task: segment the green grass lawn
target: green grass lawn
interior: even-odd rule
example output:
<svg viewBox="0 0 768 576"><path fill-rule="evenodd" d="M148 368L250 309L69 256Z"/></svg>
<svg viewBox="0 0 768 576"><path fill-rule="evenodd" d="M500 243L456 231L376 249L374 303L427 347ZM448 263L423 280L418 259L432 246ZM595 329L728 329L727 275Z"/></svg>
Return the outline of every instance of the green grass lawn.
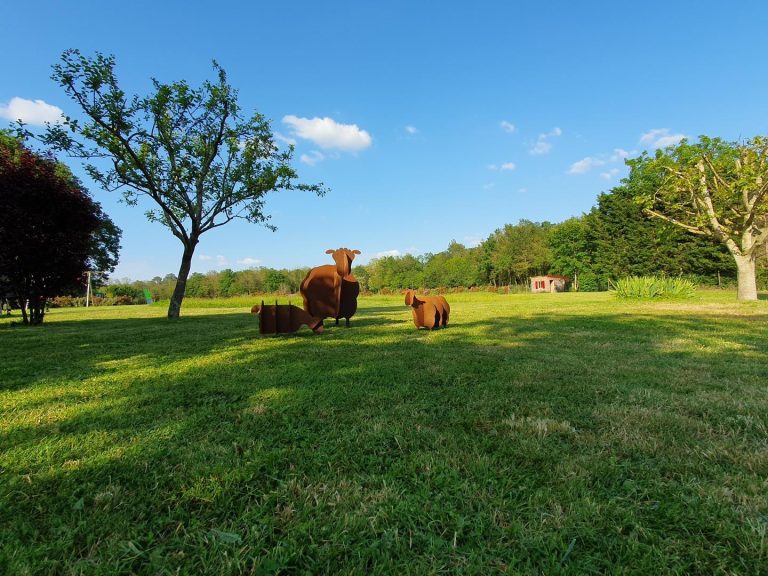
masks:
<svg viewBox="0 0 768 576"><path fill-rule="evenodd" d="M207 307L185 300L181 321L167 322L164 305L52 310L42 327L29 329L0 321L0 569L3 574L607 574L768 574L768 301L737 303L733 292L701 292L693 301L624 303L607 294L497 295L480 293L449 295L451 321L447 330L417 331L400 297L362 297L350 329L326 321L326 333L262 337L248 308L260 299L241 299Z"/></svg>

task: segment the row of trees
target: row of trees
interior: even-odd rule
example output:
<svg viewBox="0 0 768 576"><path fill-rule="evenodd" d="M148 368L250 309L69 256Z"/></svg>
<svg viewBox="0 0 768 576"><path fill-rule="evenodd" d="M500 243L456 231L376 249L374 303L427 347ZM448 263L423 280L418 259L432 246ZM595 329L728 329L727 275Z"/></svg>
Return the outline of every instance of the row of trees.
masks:
<svg viewBox="0 0 768 576"><path fill-rule="evenodd" d="M711 274L731 274L735 267L739 299L756 300L756 265L768 238L768 139L760 137L737 143L703 137L629 160L630 173L623 185L600 197L592 213L558 225L525 221L496 230L478 249L454 243L443 253L374 262L358 271L369 288L416 286L524 283L531 274L549 272L569 274L580 287L598 288L621 274L653 272ZM165 84L154 80L151 95L128 97L118 84L113 57L99 54L89 59L75 50L66 50L51 76L82 111L82 119L66 118L36 136L19 121L17 134L20 139L35 138L46 146L86 161L85 167L91 178L105 190L121 190L127 203L135 205L142 196L154 204L147 217L168 228L184 247L168 310L168 318L177 318L186 292L193 254L202 234L238 218L269 225L263 202L267 193L280 190L303 190L322 195L326 190L320 184L298 184L291 163L293 148L279 149L267 120L258 113L245 117L223 69L214 62L215 80L193 89L184 81ZM36 272L33 289L18 282L10 288L39 308L54 282L41 282ZM93 221L84 228L92 238L111 227L96 204L87 209ZM0 176L12 182L19 159L15 155L0 168ZM10 264L0 276L0 282L11 285L9 274L20 268ZM79 254L79 262L85 267L90 254L73 246L68 251ZM12 186L29 186L36 176L26 174ZM38 234L31 228L21 232L22 243ZM199 277L191 283L197 292L206 284ZM82 189L69 174L63 179L72 187ZM19 255L6 250L6 264ZM102 241L117 232L113 225Z"/></svg>
<svg viewBox="0 0 768 576"><path fill-rule="evenodd" d="M767 286L766 199L766 141L760 137L738 144L703 137L694 144L685 143L629 161L630 172L621 185L599 195L592 211L561 223L523 221L498 228L476 248L453 242L440 253L380 258L353 270L365 290L470 286L527 286L530 277L547 273L568 276L576 290L603 290L622 276L660 274L693 277L699 283L717 285L738 285L740 299L756 299L757 280ZM273 271L265 270L212 273L190 277L190 295L215 296L276 290L296 291L306 270Z"/></svg>
<svg viewBox="0 0 768 576"><path fill-rule="evenodd" d="M646 215L631 194L628 185L623 185L599 196L597 205L587 214L556 224L523 220L515 224L508 224L497 230L477 247L467 248L453 241L445 252L420 256L386 257L355 268L355 273L372 290L418 287L429 288L459 286L527 286L531 276L550 274L567 276L575 289L585 291L606 290L610 282L627 275L665 274L670 276L685 275L705 284L733 284L736 279L736 266L726 247L708 238L691 235L673 225Z"/></svg>
<svg viewBox="0 0 768 576"><path fill-rule="evenodd" d="M286 269L281 270L261 267L237 271L227 269L205 273L192 273L187 280L186 294L191 297L227 297L245 295L273 293L281 293L285 294L298 292L300 284L310 268L302 268L290 270ZM148 289L155 300L167 300L172 296L177 280L175 274L169 274L164 277L155 277L147 281L138 281L130 284L139 292Z"/></svg>
<svg viewBox="0 0 768 576"><path fill-rule="evenodd" d="M382 257L353 269L364 290L375 292L414 287L418 288L508 286L521 290L527 288L530 276L545 274L565 275L571 279L573 288L584 291L606 290L610 282L627 275L660 275L693 277L700 284L733 286L737 278L736 266L726 248L713 240L689 234L670 223L647 216L632 195L629 185L621 185L598 197L597 205L587 214L556 224L523 220L515 224L508 224L497 230L478 246L468 247L452 241L445 251L433 254ZM267 267L238 271L226 270L192 274L187 283L187 294L196 297L220 297L269 293L296 293L308 269L278 270ZM170 299L177 277L170 275L132 283L138 294L146 287L156 299ZM768 287L768 254L765 248L758 256L758 277L763 286Z"/></svg>
<svg viewBox="0 0 768 576"><path fill-rule="evenodd" d="M497 230L473 253L459 246L450 247L443 259L472 283L525 283L530 276L546 272L570 276L577 288L594 290L607 287L609 281L631 274L686 274L720 282L723 276L736 279L739 300L757 300L757 278L768 252L768 139L759 136L739 143L704 137L693 143L684 140L677 145L629 160L630 172L621 185L599 196L597 205L590 213L557 225L525 221ZM428 274L433 258L429 255L425 258L398 262L376 262L368 275L371 284L420 285L435 284L435 275ZM441 284L456 281L445 273Z"/></svg>

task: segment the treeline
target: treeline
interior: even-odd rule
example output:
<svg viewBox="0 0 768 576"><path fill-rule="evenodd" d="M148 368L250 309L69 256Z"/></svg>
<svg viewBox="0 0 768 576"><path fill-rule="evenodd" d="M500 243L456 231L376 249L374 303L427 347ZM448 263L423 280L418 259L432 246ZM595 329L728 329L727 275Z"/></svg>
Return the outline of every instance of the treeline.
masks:
<svg viewBox="0 0 768 576"><path fill-rule="evenodd" d="M467 247L454 241L443 252L420 255L387 256L354 267L353 271L364 291L377 292L407 288L502 287L520 290L527 289L530 276L549 274L569 277L571 289L583 291L607 290L610 282L629 275L652 275L685 276L702 285L735 286L736 271L733 259L722 245L710 239L690 234L661 220L648 218L634 199L631 181L598 196L597 204L590 212L557 224L524 220L498 228L477 247ZM191 274L187 286L187 297L221 297L267 293L296 293L308 269L280 270L267 267L238 271L226 270ZM131 284L140 300L143 288L149 289L154 299L169 299L177 278L173 274ZM767 249L758 260L758 283L763 287L768 286L768 274L766 270Z"/></svg>
<svg viewBox="0 0 768 576"><path fill-rule="evenodd" d="M205 273L192 273L187 280L186 297L212 298L271 293L284 294L296 293L309 268L287 269L276 269L260 267L238 271L227 269ZM162 277L155 277L150 280L127 283L115 283L99 288L99 293L109 296L113 295L130 296L136 304L144 301L144 289L148 289L154 300L169 300L176 285L177 276L172 273Z"/></svg>
<svg viewBox="0 0 768 576"><path fill-rule="evenodd" d="M597 205L588 213L557 224L522 220L516 224L508 224L494 232L478 246L469 248L453 241L445 252L420 256L384 257L355 269L355 273L366 288L376 292L385 289L489 286L528 289L530 276L549 274L569 277L571 289L586 291L606 290L611 282L630 275L652 275L685 276L702 285L735 285L736 265L725 247L711 239L693 235L663 221L645 216L635 198L633 183L629 182L597 197ZM763 286L768 284L764 253L759 266L759 280Z"/></svg>

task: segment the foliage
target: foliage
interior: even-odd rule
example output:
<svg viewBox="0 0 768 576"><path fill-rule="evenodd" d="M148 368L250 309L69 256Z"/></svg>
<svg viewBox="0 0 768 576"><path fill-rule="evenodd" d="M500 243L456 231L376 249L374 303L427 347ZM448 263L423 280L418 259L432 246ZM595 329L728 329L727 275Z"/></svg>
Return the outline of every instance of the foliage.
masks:
<svg viewBox="0 0 768 576"><path fill-rule="evenodd" d="M264 283L264 287L267 292L289 292L286 274L280 271L269 269L267 269Z"/></svg>
<svg viewBox="0 0 768 576"><path fill-rule="evenodd" d="M379 291L383 289L403 289L424 286L424 258L419 258L409 254L402 256L386 256L374 259L367 266L356 266L354 274L358 275L357 270L362 268L366 271L364 275L367 279L367 284L363 287L375 291Z"/></svg>
<svg viewBox="0 0 768 576"><path fill-rule="evenodd" d="M57 296L51 299L49 305L52 308L59 308L76 307L85 306L85 297L75 297L67 295L63 295L61 296Z"/></svg>
<svg viewBox="0 0 768 576"><path fill-rule="evenodd" d="M695 285L691 280L679 277L651 276L629 276L612 283L612 291L617 297L627 299L669 299L674 298L687 299L694 298L696 291Z"/></svg>
<svg viewBox="0 0 768 576"><path fill-rule="evenodd" d="M735 261L738 273L738 298L750 300L757 299L755 276L755 262L758 252L768 239L768 139L760 136L738 143L701 136L698 142L690 143L684 139L680 144L656 151L654 156L644 153L636 159L627 161L631 169L629 180L651 180L656 182L637 197L638 201L647 214L675 225L693 234L714 238L726 247Z"/></svg>
<svg viewBox="0 0 768 576"><path fill-rule="evenodd" d="M619 261L639 274L683 275L694 280L697 284L728 287L735 283L735 267L726 249L708 239L690 235L668 224L644 215L631 195L620 187L600 196L598 206L589 214L549 226L546 240L553 260L546 273L568 276L577 291L608 290L608 282L626 275ZM494 269L492 260L497 238L492 235L478 247L469 248L453 241L445 251L418 256L410 255L378 257L363 265L357 264L353 271L363 290L384 294L392 294L411 287L428 290L446 290L464 288L490 290L514 293L528 291L528 282L499 287L492 282L505 276ZM192 274L187 283L187 293L189 297L207 298L274 293L296 293L309 268L279 269L260 267L237 271L226 270ZM169 300L177 277L171 274L163 278L133 282L137 288L150 290L155 300ZM621 233L622 228L645 227L643 234L629 233L637 240L634 251L629 249L610 253L614 246L623 246L605 239ZM765 265L768 260L762 252L758 265L763 274L761 286L768 287ZM643 252L653 250L656 258L649 258ZM598 243L605 253L597 254Z"/></svg>
<svg viewBox="0 0 768 576"><path fill-rule="evenodd" d="M304 329L289 337L260 337L247 298L237 308L195 309L188 300L180 323L163 322L163 306L52 310L45 331L13 331L0 319L0 347L26 353L6 355L0 366L0 511L0 564L6 574L624 574L764 574L768 463L765 452L768 411L765 377L768 367L768 302L735 303L731 291L700 291L695 299L679 303L623 301L604 294L512 295L469 293L451 295L451 327L432 333L415 330L401 296L361 298L353 329L329 327L321 337Z"/></svg>
<svg viewBox="0 0 768 576"><path fill-rule="evenodd" d="M516 225L506 225L492 234L492 249L490 253L490 260L493 271L493 276L490 280L495 283L526 284L531 276L545 274L549 269L552 257L547 239L552 224L545 222L540 223L522 220Z"/></svg>
<svg viewBox="0 0 768 576"><path fill-rule="evenodd" d="M105 189L122 191L126 202L135 206L143 196L154 204L146 213L148 218L165 226L184 246L175 288L170 300L168 316L175 319L179 316L194 251L202 234L240 218L269 226L264 207L266 193L280 190L300 190L323 194L321 185L294 184L297 174L290 165L293 147L281 151L276 144L268 121L258 112L246 119L241 113L237 92L228 82L224 70L214 61L215 82L206 81L196 90L183 81L166 84L153 78L153 94L129 97L119 86L115 72L115 58L98 53L91 59L70 48L62 54L61 62L53 67L53 78L80 107L85 117L83 122L70 118L60 125L49 126L43 142L88 160L108 158L109 164L88 163L86 168L90 176Z"/></svg>
<svg viewBox="0 0 768 576"><path fill-rule="evenodd" d="M472 287L482 282L482 277L477 258L478 249L467 248L454 240L450 242L446 251L434 255L430 254L425 256L423 270L423 286L429 288L446 286L459 287Z"/></svg>
<svg viewBox="0 0 768 576"><path fill-rule="evenodd" d="M595 291L599 289L594 272L594 249L587 218L572 218L553 226L548 236L547 240L552 256L552 263L548 273L564 276L571 279L574 290Z"/></svg>
<svg viewBox="0 0 768 576"><path fill-rule="evenodd" d="M646 215L636 200L656 187L659 181L633 172L624 184L598 196L598 204L585 218L589 242L592 252L593 271L605 282L629 275L645 275L664 274L669 275L692 274L716 277L719 273L727 277L735 277L735 266L725 247L707 238L693 235L664 221Z"/></svg>
<svg viewBox="0 0 768 576"><path fill-rule="evenodd" d="M127 284L109 284L101 290L107 299L113 299L106 304L110 305L129 304L141 304L145 303L144 291L139 287Z"/></svg>
<svg viewBox="0 0 768 576"><path fill-rule="evenodd" d="M43 322L46 304L49 299L73 290L81 291L84 272L90 268L109 273L116 264L119 247L120 231L63 164L57 163L53 157L36 154L7 134L0 132L0 203L3 207L3 222L0 228L0 275L5 290L27 305L21 307L24 324L39 324Z"/></svg>

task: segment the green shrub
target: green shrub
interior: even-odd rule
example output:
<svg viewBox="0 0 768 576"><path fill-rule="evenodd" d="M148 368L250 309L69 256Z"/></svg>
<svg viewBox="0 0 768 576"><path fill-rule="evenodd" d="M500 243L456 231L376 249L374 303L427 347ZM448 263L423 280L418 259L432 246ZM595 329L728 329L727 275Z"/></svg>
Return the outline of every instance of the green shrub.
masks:
<svg viewBox="0 0 768 576"><path fill-rule="evenodd" d="M605 284L600 282L600 278L592 271L586 271L578 274L578 291L583 292L595 292L605 290Z"/></svg>
<svg viewBox="0 0 768 576"><path fill-rule="evenodd" d="M695 284L690 280L683 278L677 278L650 276L628 276L610 284L610 291L620 298L629 299L655 299L678 298L692 298L695 294Z"/></svg>
<svg viewBox="0 0 768 576"><path fill-rule="evenodd" d="M81 307L85 305L85 299L81 297L77 297L66 295L62 296L58 296L50 300L49 305L52 308Z"/></svg>

